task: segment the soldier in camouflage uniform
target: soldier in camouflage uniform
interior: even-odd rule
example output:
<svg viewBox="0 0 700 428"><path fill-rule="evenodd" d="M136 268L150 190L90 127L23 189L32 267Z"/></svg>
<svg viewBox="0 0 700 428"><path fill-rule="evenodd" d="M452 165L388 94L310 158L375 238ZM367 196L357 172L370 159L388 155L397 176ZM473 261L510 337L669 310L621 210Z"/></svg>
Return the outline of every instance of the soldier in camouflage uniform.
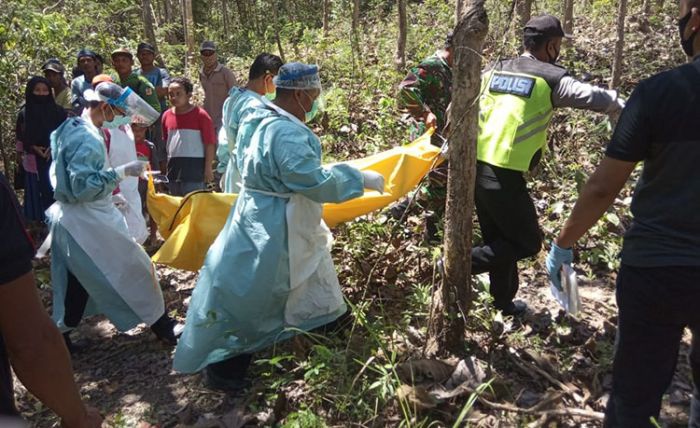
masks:
<svg viewBox="0 0 700 428"><path fill-rule="evenodd" d="M430 127L435 128L436 133L446 136L448 125L447 121L449 107L451 100L452 74L451 70L452 62L452 33L448 33L444 47L412 69L399 85L398 105L400 110L407 112L411 115L413 121L411 138L416 138L425 132ZM441 166L430 172L428 184L419 190L417 201L424 210L425 229L424 236L426 241L434 241L437 237L438 224L444 213L446 194L447 166L444 162ZM400 217L407 206L406 200L392 208L392 214L396 217ZM442 141L435 133L432 138L432 143L438 146L442 145Z"/></svg>

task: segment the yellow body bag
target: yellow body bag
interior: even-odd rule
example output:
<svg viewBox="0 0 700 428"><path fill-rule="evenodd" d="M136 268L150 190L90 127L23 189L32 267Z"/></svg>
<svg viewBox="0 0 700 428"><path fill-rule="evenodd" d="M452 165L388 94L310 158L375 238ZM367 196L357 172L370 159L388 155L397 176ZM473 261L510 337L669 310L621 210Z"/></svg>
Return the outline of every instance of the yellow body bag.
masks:
<svg viewBox="0 0 700 428"><path fill-rule="evenodd" d="M154 262L168 265L175 268L196 271L201 268L207 251L223 227L237 196L236 194L202 192L194 192L184 197L177 197L155 192L153 181L149 180L147 203L148 210L166 241L152 258ZM347 163L361 170L371 170L381 173L385 179L385 194L372 191L361 197L338 204L328 203L324 204L323 218L328 226L332 227L387 206L399 199L415 188L432 167L442 162L442 158L437 158L441 149L430 144L430 136L433 132L428 132L409 144Z"/></svg>

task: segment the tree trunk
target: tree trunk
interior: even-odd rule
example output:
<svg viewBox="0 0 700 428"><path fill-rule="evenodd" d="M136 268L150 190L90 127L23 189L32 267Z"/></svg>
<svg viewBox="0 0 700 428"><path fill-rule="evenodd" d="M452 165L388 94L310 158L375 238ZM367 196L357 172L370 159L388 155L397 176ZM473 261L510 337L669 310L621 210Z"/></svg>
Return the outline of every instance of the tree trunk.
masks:
<svg viewBox="0 0 700 428"><path fill-rule="evenodd" d="M455 55L453 69L452 104L449 116L450 127L449 166L445 222L444 259L445 275L436 292L429 322L428 340L426 350L429 355L464 352L465 320L470 308L472 298L471 287L471 259L472 217L474 194L476 148L477 137L482 45L488 31L488 17L484 6L485 0L458 0L456 11L457 24L454 31L453 42Z"/></svg>
<svg viewBox="0 0 700 428"><path fill-rule="evenodd" d="M573 34L574 20L574 15L573 17L574 9L574 0L564 0L564 10L563 29L566 34Z"/></svg>
<svg viewBox="0 0 700 428"><path fill-rule="evenodd" d="M278 49L279 55L282 61L286 63L283 47L281 42L279 24L278 8L273 4L272 8L273 12L273 16L275 31L275 39Z"/></svg>
<svg viewBox="0 0 700 428"><path fill-rule="evenodd" d="M195 52L196 52L195 42L194 25L192 6L192 0L182 0L183 21L183 25L185 37L185 44L187 48L185 61L186 67L186 74L193 75L196 68Z"/></svg>
<svg viewBox="0 0 700 428"><path fill-rule="evenodd" d="M142 14L144 25L144 31L146 40L158 51L156 39L154 29L154 23L152 6L150 0L142 0ZM159 67L165 67L164 63L160 55L157 55L155 59L156 62Z"/></svg>
<svg viewBox="0 0 700 428"><path fill-rule="evenodd" d="M405 67L405 51L407 34L406 0L397 0L398 10L398 34L397 47L394 60L397 70L403 70Z"/></svg>
<svg viewBox="0 0 700 428"><path fill-rule="evenodd" d="M221 0L222 12L222 21L224 34L226 35L230 34L230 26L228 10L227 5L227 0Z"/></svg>
<svg viewBox="0 0 700 428"><path fill-rule="evenodd" d="M617 39L615 47L614 57L612 67L612 76L610 84L611 89L616 88L619 86L622 73L623 61L624 37L624 27L627 10L627 0L619 0L617 19Z"/></svg>
<svg viewBox="0 0 700 428"><path fill-rule="evenodd" d="M361 0L355 0L353 1L352 22L352 28L353 32L356 32L359 25L360 9L361 4Z"/></svg>
<svg viewBox="0 0 700 428"><path fill-rule="evenodd" d="M521 32L527 22L530 20L532 7L532 0L515 0L515 19L511 22L513 22L511 30L518 40L522 37Z"/></svg>
<svg viewBox="0 0 700 428"><path fill-rule="evenodd" d="M329 25L331 9L331 1L329 0L323 0L323 15L322 19L323 19L322 23L323 27L323 36L324 38L328 36Z"/></svg>
<svg viewBox="0 0 700 428"><path fill-rule="evenodd" d="M236 4L238 13L240 26L245 29L250 27L246 24L249 24L248 19L247 9L245 5L246 0L236 0Z"/></svg>

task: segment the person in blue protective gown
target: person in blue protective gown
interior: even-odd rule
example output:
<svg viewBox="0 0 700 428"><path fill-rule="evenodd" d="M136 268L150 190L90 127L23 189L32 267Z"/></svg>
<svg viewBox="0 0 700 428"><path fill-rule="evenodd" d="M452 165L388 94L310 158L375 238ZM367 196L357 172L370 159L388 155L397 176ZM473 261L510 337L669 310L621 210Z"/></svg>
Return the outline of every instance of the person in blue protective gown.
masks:
<svg viewBox="0 0 700 428"><path fill-rule="evenodd" d="M236 162L237 158L235 148L239 126L245 117L257 109L264 108L263 96L274 99L275 91L273 80L283 63L280 57L267 53L262 53L256 57L249 70L249 80L245 87L235 87L230 90L229 95L223 106L222 128L219 132L219 138L217 150L217 157L218 161L217 172L222 173L221 188L225 193L238 193L240 189L239 183L240 175Z"/></svg>
<svg viewBox="0 0 700 428"><path fill-rule="evenodd" d="M144 172L146 162L132 161L116 168L108 167L106 148L100 128L117 126L124 121L147 122L157 119L158 114L130 90L105 82L84 93L88 104L83 116L68 119L51 136L51 150L54 160L50 171L56 202L46 213L50 223L51 267L53 294L53 317L64 334L69 350L73 347L69 334L86 314L103 313L122 332L144 323L149 324L156 336L171 345L175 345L175 322L167 316L162 295L153 265L144 250L130 237L124 217L113 204L112 192L124 177L138 177Z"/></svg>
<svg viewBox="0 0 700 428"><path fill-rule="evenodd" d="M242 189L223 229L208 252L189 306L184 331L176 349L173 369L187 374L204 369L205 382L213 389L235 390L245 385L244 375L253 353L294 335L332 322L347 310L342 295L329 250L332 243L330 231L322 220L322 202L340 202L361 196L366 188L383 192L384 178L374 171L361 171L342 163L328 168L321 166L321 142L301 120L310 121L316 113L321 87L317 66L290 62L281 67L275 79L276 100L267 107L269 115L261 119L260 115L244 119L240 127L247 127L250 120L257 124L248 141L242 141L242 135L238 136L242 156L238 159L242 181Z"/></svg>

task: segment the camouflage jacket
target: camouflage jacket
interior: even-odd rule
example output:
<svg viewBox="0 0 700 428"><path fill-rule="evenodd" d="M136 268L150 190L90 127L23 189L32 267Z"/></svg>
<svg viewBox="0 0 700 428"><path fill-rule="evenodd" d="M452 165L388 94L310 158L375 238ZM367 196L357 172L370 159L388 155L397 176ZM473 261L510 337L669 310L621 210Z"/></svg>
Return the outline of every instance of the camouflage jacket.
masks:
<svg viewBox="0 0 700 428"><path fill-rule="evenodd" d="M417 120L421 119L425 111L430 110L437 118L437 131L442 131L447 120L446 113L451 100L452 73L450 67L444 59L437 53L425 59L417 66L412 68L408 74L399 85L398 106L402 111L406 111Z"/></svg>

